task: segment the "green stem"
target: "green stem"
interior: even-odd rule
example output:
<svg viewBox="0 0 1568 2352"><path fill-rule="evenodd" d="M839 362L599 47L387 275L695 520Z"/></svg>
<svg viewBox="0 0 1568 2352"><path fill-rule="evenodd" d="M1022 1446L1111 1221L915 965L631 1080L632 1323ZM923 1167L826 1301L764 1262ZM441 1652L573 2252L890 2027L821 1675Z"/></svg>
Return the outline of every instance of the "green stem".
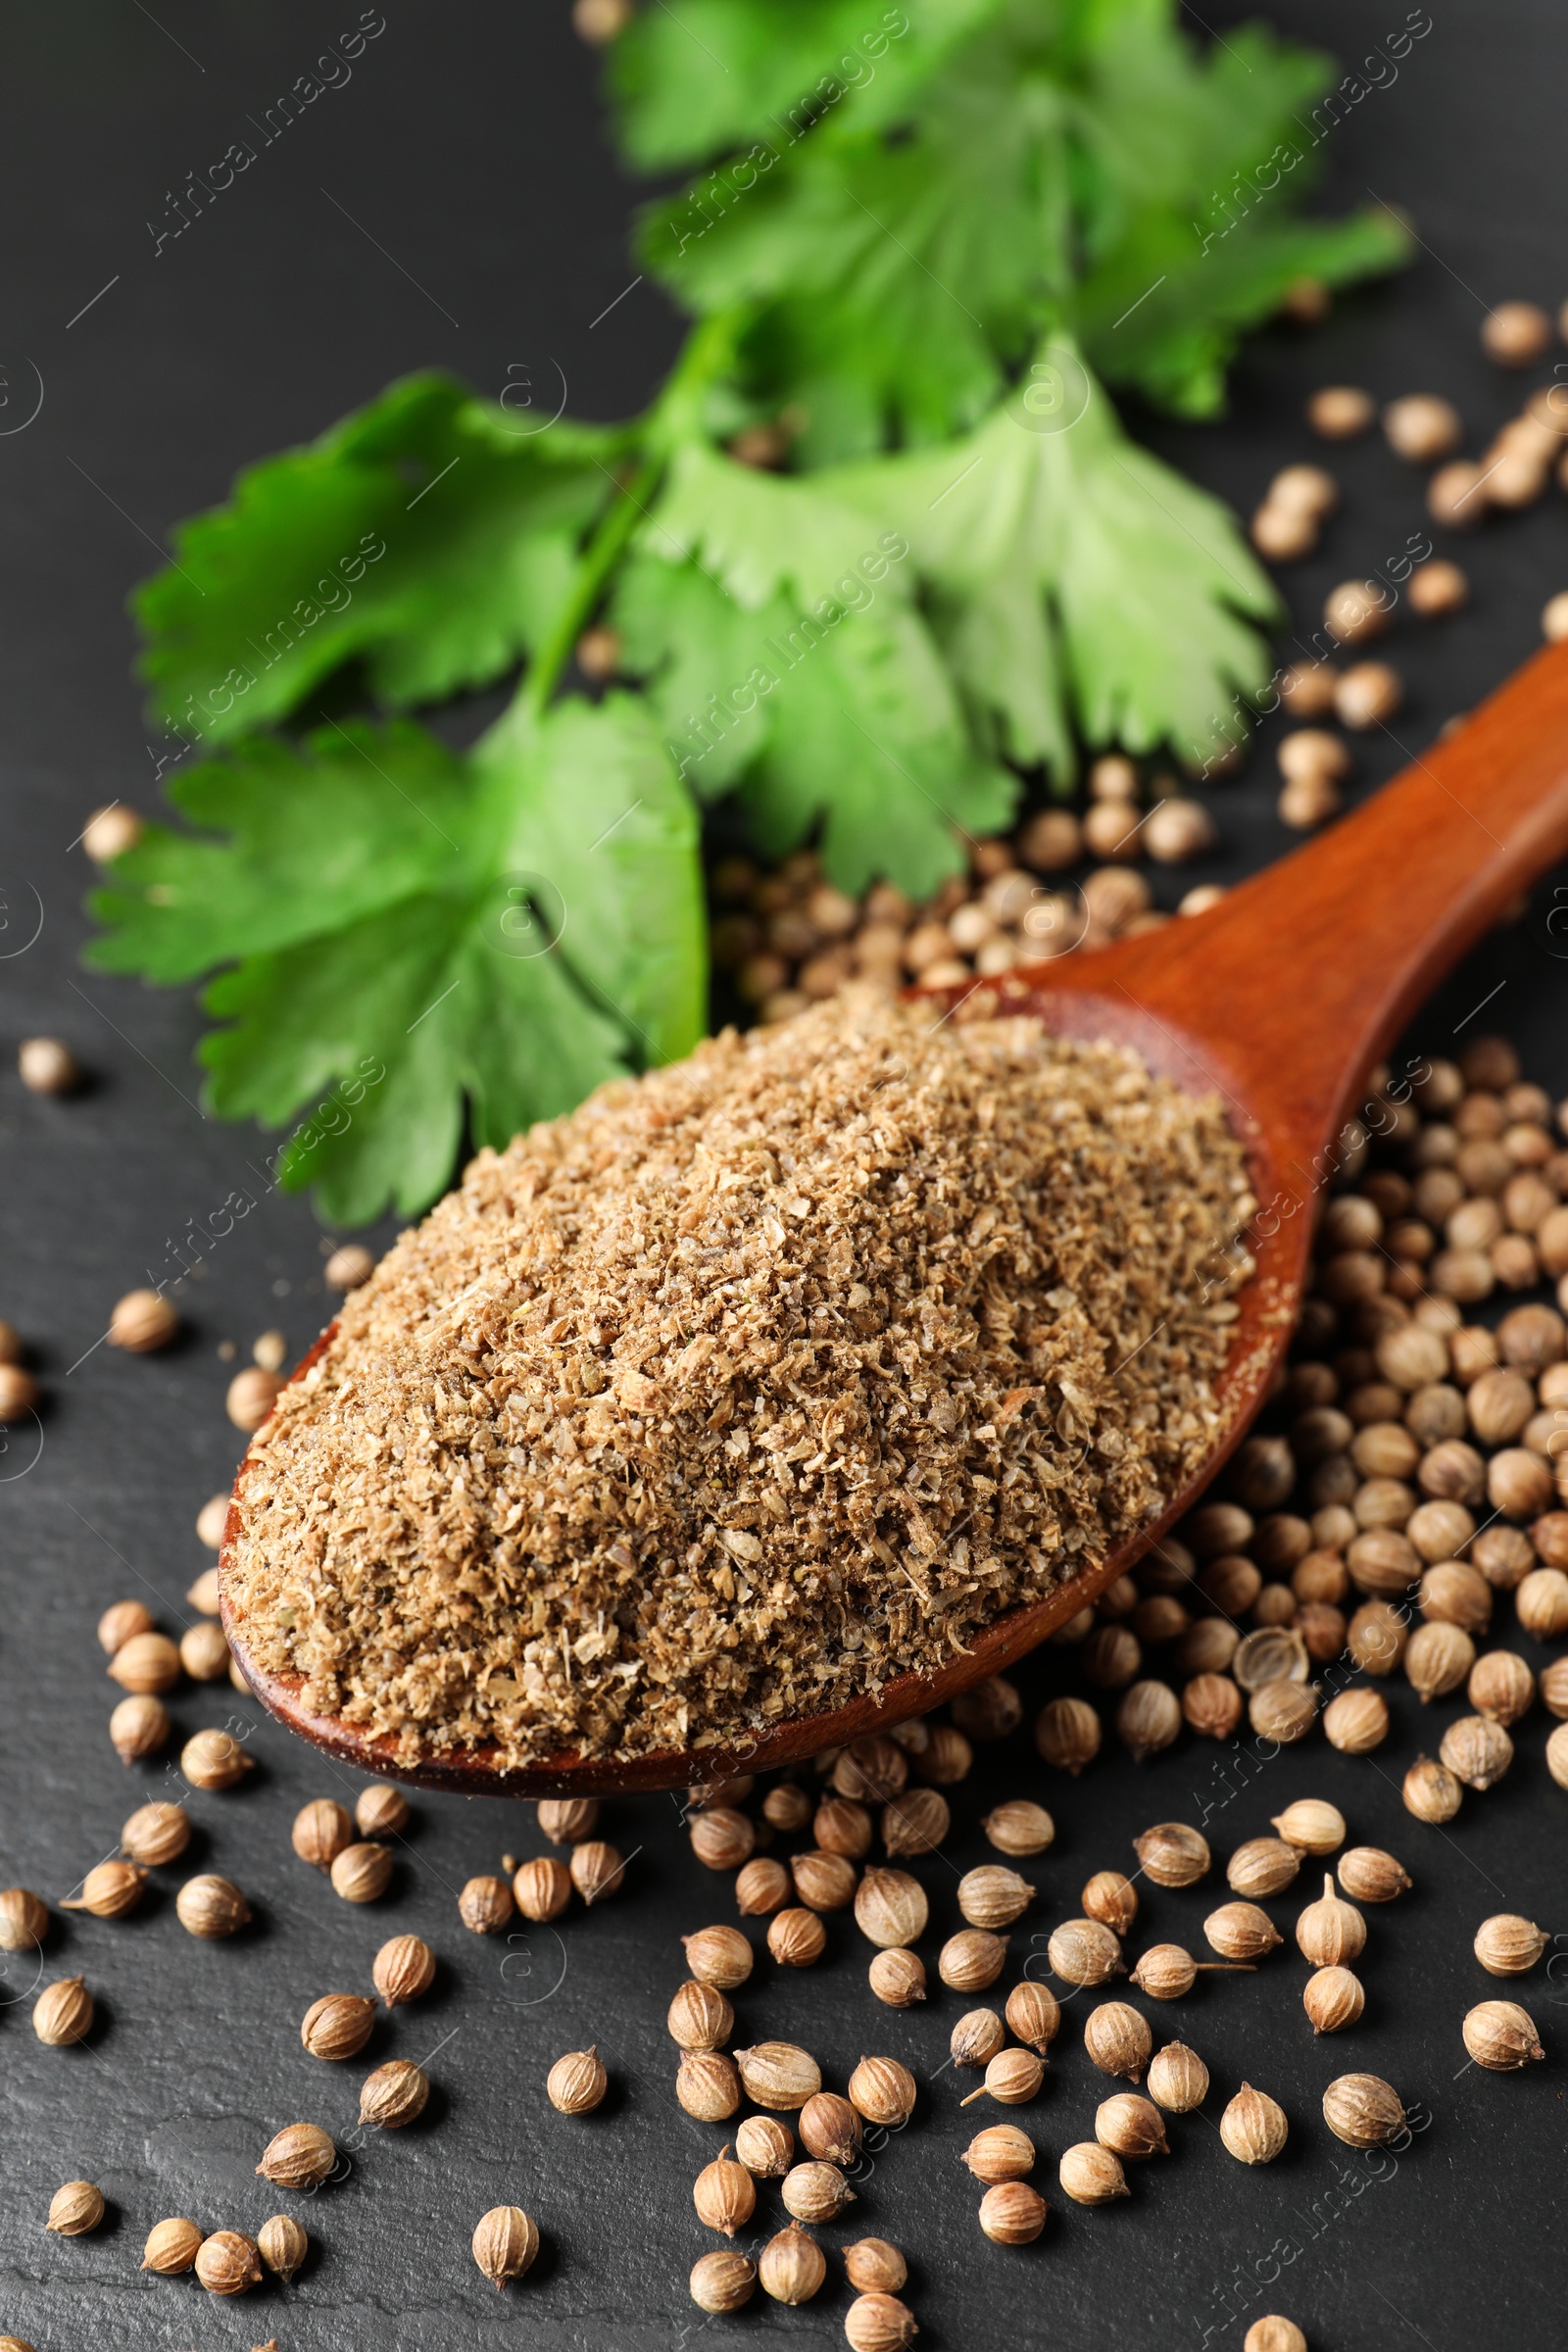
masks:
<svg viewBox="0 0 1568 2352"><path fill-rule="evenodd" d="M561 611L519 687L515 706L537 719L547 709L578 639L600 602L608 582L655 496L675 448L701 435L704 398L712 381L731 362L744 314L718 314L692 328L672 370L640 429L641 461L630 481L617 487L580 557Z"/></svg>

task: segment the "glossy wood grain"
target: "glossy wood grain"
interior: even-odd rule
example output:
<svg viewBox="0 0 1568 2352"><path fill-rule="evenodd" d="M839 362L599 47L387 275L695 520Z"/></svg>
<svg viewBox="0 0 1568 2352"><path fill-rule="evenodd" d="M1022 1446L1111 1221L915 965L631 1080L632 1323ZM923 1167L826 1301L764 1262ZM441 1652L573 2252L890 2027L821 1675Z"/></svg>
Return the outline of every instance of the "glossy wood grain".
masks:
<svg viewBox="0 0 1568 2352"><path fill-rule="evenodd" d="M1333 1174L1338 1139L1371 1072L1431 986L1568 845L1568 645L1545 649L1449 739L1426 752L1353 815L1230 894L1216 909L1094 954L1071 954L969 990L975 1006L1037 1013L1059 1033L1124 1042L1188 1090L1220 1093L1247 1152L1259 1211L1252 1232L1257 1274L1245 1290L1219 1393L1220 1425L1213 1450L1160 1517L1042 1600L1012 1609L972 1638L970 1649L934 1676L903 1675L869 1697L727 1747L614 1759L564 1754L523 1772L501 1770L483 1749L406 1764L336 1718L310 1717L298 1704L298 1682L262 1675L248 1658L244 1625L223 1590L223 1624L243 1671L270 1710L317 1745L365 1770L451 1791L527 1796L672 1788L785 1764L924 1711L1012 1662L1095 1598L1187 1510L1245 1432L1261 1402L1298 1307L1316 1203Z"/></svg>

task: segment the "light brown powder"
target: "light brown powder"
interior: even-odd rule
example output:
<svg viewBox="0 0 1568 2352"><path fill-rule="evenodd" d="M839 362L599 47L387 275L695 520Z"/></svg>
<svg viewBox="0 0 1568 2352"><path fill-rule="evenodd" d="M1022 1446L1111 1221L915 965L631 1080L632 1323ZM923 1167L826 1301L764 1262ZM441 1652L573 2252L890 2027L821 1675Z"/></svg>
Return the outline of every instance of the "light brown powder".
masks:
<svg viewBox="0 0 1568 2352"><path fill-rule="evenodd" d="M253 1442L227 1588L260 1666L305 1676L304 1704L398 1740L402 1754L486 1744L514 1764L577 1746L600 1754L710 1743L833 1706L904 1670L943 1664L981 1623L1086 1564L1152 1514L1209 1445L1240 1260L1232 1246L1247 1179L1217 1101L1187 1097L1120 1049L1054 1040L1030 1017L934 1024L934 1010L850 994L777 1028L713 1040L680 1065L603 1089L575 1113L473 1160L461 1184L346 1302L334 1341Z"/></svg>

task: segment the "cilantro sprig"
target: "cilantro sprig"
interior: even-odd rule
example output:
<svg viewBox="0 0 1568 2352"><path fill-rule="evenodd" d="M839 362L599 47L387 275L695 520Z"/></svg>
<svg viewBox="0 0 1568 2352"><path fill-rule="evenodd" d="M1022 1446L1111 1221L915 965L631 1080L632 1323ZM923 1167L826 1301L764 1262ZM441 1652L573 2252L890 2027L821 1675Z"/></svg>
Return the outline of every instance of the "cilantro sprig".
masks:
<svg viewBox="0 0 1568 2352"><path fill-rule="evenodd" d="M880 873L922 897L1014 811L1028 770L1067 786L1082 743L1202 756L1264 678L1274 596L1228 514L1127 437L1105 384L1125 385L1189 416L1213 413L1234 345L1303 275L1337 282L1397 260L1403 234L1382 214L1330 224L1297 217L1311 154L1280 165L1331 69L1258 31L1199 52L1164 0L919 0L876 14L858 0L687 0L642 12L612 52L612 81L627 155L698 176L643 217L642 251L696 322L672 376L645 416L610 428L513 413L435 373L406 379L314 443L249 468L226 506L175 530L172 561L135 598L152 712L195 750L168 787L176 824L152 826L107 876L90 961L163 985L205 980L207 1096L219 1113L290 1128L278 1170L343 1223L418 1209L445 1185L465 1140L498 1145L610 1077L687 1051L701 1032L706 990L700 810L730 795L765 853L815 840L832 878L857 891ZM468 752L452 751L416 714L514 674L512 706ZM724 444L762 419L793 439L787 471L758 471ZM613 630L620 676L602 694L571 664L589 623ZM347 716L345 670L374 714Z"/></svg>

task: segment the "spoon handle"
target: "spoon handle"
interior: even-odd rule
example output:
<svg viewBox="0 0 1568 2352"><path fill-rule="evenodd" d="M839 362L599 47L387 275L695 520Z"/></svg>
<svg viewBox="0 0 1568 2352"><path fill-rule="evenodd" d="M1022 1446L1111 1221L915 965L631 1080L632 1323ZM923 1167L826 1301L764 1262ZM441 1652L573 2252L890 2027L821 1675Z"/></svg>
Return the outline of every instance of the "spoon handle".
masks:
<svg viewBox="0 0 1568 2352"><path fill-rule="evenodd" d="M1240 887L1204 917L1177 922L1107 953L1104 977L1139 1014L1188 1041L1193 1069L1226 1094L1271 1136L1283 1171L1298 1162L1304 1195L1322 1181L1310 1164L1332 1141L1373 1067L1425 996L1471 944L1568 848L1568 643L1546 647L1446 740L1413 757L1402 773L1341 823ZM1077 985L1092 985L1090 956Z"/></svg>

